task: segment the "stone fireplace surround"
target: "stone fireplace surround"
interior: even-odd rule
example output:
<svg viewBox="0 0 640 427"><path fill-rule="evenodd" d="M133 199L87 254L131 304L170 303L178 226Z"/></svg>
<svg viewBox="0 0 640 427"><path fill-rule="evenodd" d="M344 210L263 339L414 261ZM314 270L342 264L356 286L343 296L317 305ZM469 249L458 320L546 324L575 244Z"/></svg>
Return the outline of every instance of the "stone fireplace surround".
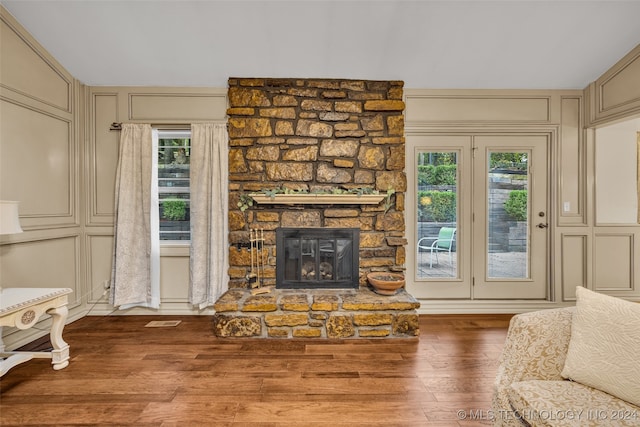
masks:
<svg viewBox="0 0 640 427"><path fill-rule="evenodd" d="M402 271L405 260L404 205L406 186L405 164L403 81L312 79L230 78L228 95L229 167L230 208L229 217L229 291L215 304L214 329L217 336L286 337L398 337L417 336L417 301L404 291L393 297L378 296L367 287L366 274L371 271ZM278 227L360 228L359 271L359 289L313 290L294 290L278 289L263 295L250 295L247 276L251 268L251 254L249 250L250 229L263 230L265 239L262 255L266 261L262 274L263 286L276 285L276 231ZM313 193L366 188L385 194L390 188L394 192L389 199L377 204L344 203L324 200L322 204L262 202L242 211L237 208L241 195L282 188Z"/></svg>

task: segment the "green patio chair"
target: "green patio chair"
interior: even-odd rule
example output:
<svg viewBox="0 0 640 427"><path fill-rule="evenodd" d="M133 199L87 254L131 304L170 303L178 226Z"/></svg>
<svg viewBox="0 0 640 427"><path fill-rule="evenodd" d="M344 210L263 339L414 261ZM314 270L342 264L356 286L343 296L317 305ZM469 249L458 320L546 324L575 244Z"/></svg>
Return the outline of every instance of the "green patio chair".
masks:
<svg viewBox="0 0 640 427"><path fill-rule="evenodd" d="M418 253L422 249L430 252L430 269L433 265L433 255L435 252L436 260L436 264L439 262L438 257L438 252L448 252L450 264L452 261L452 252L453 244L455 240L456 228L448 227L442 227L439 231L438 236L434 241L434 237L424 237L419 240L417 245L418 247ZM430 246L421 243L427 240L433 240Z"/></svg>

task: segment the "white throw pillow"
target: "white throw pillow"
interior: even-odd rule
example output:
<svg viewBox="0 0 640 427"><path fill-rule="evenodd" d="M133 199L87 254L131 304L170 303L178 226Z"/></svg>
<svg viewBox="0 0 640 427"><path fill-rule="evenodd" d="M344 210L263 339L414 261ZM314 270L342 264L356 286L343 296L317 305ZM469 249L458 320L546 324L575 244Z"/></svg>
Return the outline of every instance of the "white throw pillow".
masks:
<svg viewBox="0 0 640 427"><path fill-rule="evenodd" d="M564 368L562 372L563 377L600 390L640 407L640 304L597 293L578 286L576 292L577 298L576 311L573 317L570 342Z"/></svg>

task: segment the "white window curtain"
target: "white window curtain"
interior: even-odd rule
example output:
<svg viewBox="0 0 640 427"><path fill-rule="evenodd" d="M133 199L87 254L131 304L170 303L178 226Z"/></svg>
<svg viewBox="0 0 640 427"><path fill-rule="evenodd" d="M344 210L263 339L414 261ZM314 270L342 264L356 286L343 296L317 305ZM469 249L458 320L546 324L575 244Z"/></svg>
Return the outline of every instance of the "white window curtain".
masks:
<svg viewBox="0 0 640 427"><path fill-rule="evenodd" d="M149 124L123 124L120 137L119 157L116 176L114 250L110 299L112 304L119 309L125 309L136 306L159 308L160 301L159 278L159 249L157 195L157 168L153 162L157 160L153 150L154 138L157 145L157 132L153 130Z"/></svg>
<svg viewBox="0 0 640 427"><path fill-rule="evenodd" d="M228 138L225 124L203 123L205 124L192 124L191 155L191 183L190 210L191 232L190 267L190 283L189 302L201 309L210 306L228 289L228 196Z"/></svg>

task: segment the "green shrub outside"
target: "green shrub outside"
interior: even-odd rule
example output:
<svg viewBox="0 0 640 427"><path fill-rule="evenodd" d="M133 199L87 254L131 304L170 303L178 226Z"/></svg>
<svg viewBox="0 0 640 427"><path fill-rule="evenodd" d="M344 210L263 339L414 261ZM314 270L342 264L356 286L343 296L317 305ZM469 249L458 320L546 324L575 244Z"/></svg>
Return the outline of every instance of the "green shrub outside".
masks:
<svg viewBox="0 0 640 427"><path fill-rule="evenodd" d="M178 199L167 199L162 201L162 207L163 217L169 220L175 221L180 220L184 220L186 217L186 209L187 205L186 201Z"/></svg>
<svg viewBox="0 0 640 427"><path fill-rule="evenodd" d="M454 222L456 219L456 193L450 191L424 190L418 192L418 220L432 222ZM457 179L457 164L445 164L436 166L432 165L426 165L418 166L418 185L423 186L430 185L434 186L445 185L456 185Z"/></svg>
<svg viewBox="0 0 640 427"><path fill-rule="evenodd" d="M512 218L517 221L525 221L527 218L527 198L528 200L527 190L514 190L509 193L509 196L507 200L504 204L504 208L507 214Z"/></svg>
<svg viewBox="0 0 640 427"><path fill-rule="evenodd" d="M432 165L426 165L418 166L418 184L422 186L427 185L455 185L457 177L457 166L454 164L450 165L440 165L436 166Z"/></svg>
<svg viewBox="0 0 640 427"><path fill-rule="evenodd" d="M435 173L435 185L456 185L457 179L457 165L442 165L440 166L436 166Z"/></svg>
<svg viewBox="0 0 640 427"><path fill-rule="evenodd" d="M419 208L418 212L419 216L419 221L438 222L455 222L457 214L456 209L456 193L449 191L419 191L418 196Z"/></svg>

